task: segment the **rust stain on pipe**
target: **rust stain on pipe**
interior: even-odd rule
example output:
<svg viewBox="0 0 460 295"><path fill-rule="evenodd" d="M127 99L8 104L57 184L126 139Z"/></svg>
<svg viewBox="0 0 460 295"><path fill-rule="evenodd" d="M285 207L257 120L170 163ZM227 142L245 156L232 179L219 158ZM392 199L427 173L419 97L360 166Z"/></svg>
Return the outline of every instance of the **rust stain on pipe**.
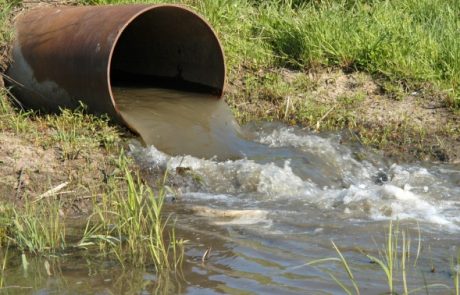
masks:
<svg viewBox="0 0 460 295"><path fill-rule="evenodd" d="M6 73L17 83L13 83L13 92L26 106L47 111L58 111L60 107L74 108L79 105L78 101L84 102L90 111L97 114L106 113L116 121L126 125L118 111L111 87L142 84L151 88L159 85L174 88L182 87L214 93L221 98L225 82L225 63L222 48L216 35L208 23L192 11L182 6L170 5L121 5L119 6L91 6L43 8L32 10L18 18L16 25L16 37L13 47L13 61Z"/></svg>

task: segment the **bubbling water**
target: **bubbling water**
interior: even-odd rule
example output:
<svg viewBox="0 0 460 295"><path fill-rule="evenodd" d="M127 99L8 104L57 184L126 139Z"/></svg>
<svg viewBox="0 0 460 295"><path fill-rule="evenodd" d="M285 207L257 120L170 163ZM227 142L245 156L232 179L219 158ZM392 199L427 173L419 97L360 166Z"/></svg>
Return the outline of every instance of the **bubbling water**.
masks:
<svg viewBox="0 0 460 295"><path fill-rule="evenodd" d="M319 211L330 215L333 219L358 220L406 219L422 221L449 231L460 230L459 175L460 168L452 165L425 165L395 164L361 148L343 145L340 133L323 136L280 124L258 124L240 128L223 100L211 95L156 88L114 88L114 94L121 114L127 123L139 132L147 147L133 147L132 151L140 164L147 170L155 170L152 181L167 170L173 186L194 205L209 205L221 209L261 209L265 212L286 211L281 219L291 224L302 214L309 212L312 217ZM264 219L269 218L270 214L265 214Z"/></svg>
<svg viewBox="0 0 460 295"><path fill-rule="evenodd" d="M340 143L340 135L320 136L293 128L266 126L256 132L256 140L267 145L272 151L264 156L255 154L244 159L221 161L213 159L201 159L191 156L170 156L158 150L153 146L145 148L135 145L131 146L132 154L145 169L155 170L160 174L167 170L172 180L172 186L178 187L187 202L219 208L255 208L273 213L263 217L277 216L275 227L283 222L293 224L303 215L316 216L319 211L327 214L332 222L339 220L354 221L393 219L408 220L415 220L426 223L426 229L440 230L448 232L460 230L460 203L458 199L460 188L455 177L460 171L457 166L449 165L417 165L389 163L368 151L364 160L355 155L357 151ZM311 177L315 172L321 172L323 177ZM284 150L277 154L280 148L292 149L289 154ZM301 154L309 161L299 161ZM328 182L322 178L329 178ZM310 222L307 218L303 222Z"/></svg>
<svg viewBox="0 0 460 295"><path fill-rule="evenodd" d="M408 247L407 265L417 264L417 268L407 267L407 280L412 291L419 286L448 285L452 283L452 270L460 266L451 265L458 253L460 222L460 166L435 163L397 163L356 144L346 144L345 133L319 134L276 123L253 123L239 128L224 101L208 95L161 89L116 88L113 92L124 120L140 134L146 146L134 141L130 146L130 153L142 169L144 179L155 189L158 179L166 179L167 205L163 206L164 213L173 215L176 236L187 241L183 267L186 283L182 284L177 273L164 285L169 293L203 294L207 293L302 294L338 294L344 291L330 278L332 274L349 286L348 275L336 264L307 265L312 261L338 256L330 243L333 239L349 262L362 293L387 294L388 287L381 269L362 256L362 251L378 256L379 245L387 243L387 219L400 219L393 232L408 228L406 239L421 243L421 250L416 246ZM88 292L93 293L96 285L104 293L145 293L160 286L161 277L153 268L151 274L143 268L117 270L112 261L83 262L78 252L76 260L70 260L62 269L63 277L39 275L44 281L30 280L40 294L62 293L64 289L72 293L85 293L80 284L86 283ZM30 276L32 268L43 270L42 262L29 265L28 273L18 262L14 278L9 277L8 284L23 285L25 275ZM395 273L395 290L400 290L399 273ZM431 293L439 294L446 289L430 289ZM102 270L94 269L95 265L101 266ZM409 257L417 257L413 263Z"/></svg>

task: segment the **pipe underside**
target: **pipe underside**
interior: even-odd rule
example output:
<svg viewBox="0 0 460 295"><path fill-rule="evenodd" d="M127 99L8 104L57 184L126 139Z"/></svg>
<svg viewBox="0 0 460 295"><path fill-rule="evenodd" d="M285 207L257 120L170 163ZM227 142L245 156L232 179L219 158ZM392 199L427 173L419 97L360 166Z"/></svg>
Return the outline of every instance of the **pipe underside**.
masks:
<svg viewBox="0 0 460 295"><path fill-rule="evenodd" d="M169 5L125 5L121 6L93 6L46 8L35 9L19 17L16 23L16 37L13 47L13 61L6 73L11 79L12 93L27 107L53 112L65 107L72 108L79 106L79 100L87 105L90 112L98 114L106 113L116 121L126 125L118 110L112 91L112 86L139 86L168 88L211 93L221 98L225 82L225 65L223 53L219 41L209 24L193 12L181 6Z"/></svg>

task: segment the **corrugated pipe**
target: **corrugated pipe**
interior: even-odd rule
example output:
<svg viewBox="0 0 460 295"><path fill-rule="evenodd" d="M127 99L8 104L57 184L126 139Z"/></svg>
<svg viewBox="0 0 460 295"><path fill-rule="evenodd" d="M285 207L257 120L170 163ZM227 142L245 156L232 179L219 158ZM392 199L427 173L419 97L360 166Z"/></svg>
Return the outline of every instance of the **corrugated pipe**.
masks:
<svg viewBox="0 0 460 295"><path fill-rule="evenodd" d="M218 38L208 23L194 12L185 7L173 5L124 5L120 6L91 6L40 8L32 10L18 17L15 26L16 36L13 48L13 60L7 72L14 95L27 107L48 111L58 111L60 107L76 108L81 100L92 113L101 114L105 113L119 123L126 124L120 114L112 92L112 87L137 85L183 89L213 93L218 97L222 96L225 80L225 67L224 56Z"/></svg>

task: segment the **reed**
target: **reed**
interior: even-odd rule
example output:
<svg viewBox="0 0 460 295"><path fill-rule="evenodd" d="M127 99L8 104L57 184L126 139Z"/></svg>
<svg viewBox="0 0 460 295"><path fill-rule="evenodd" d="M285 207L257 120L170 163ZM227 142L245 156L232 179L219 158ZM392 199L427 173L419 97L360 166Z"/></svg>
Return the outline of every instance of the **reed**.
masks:
<svg viewBox="0 0 460 295"><path fill-rule="evenodd" d="M60 214L60 201L46 199L38 202L27 201L23 208L13 208L9 230L9 238L13 241L14 245L22 251L27 251L33 253L52 253L65 248L66 244L65 238L66 226L64 221Z"/></svg>
<svg viewBox="0 0 460 295"><path fill-rule="evenodd" d="M347 261L343 255L340 250L332 240L331 242L334 248L339 257L331 257L322 259L318 259L305 264L310 266L327 262L337 262L341 264L346 272L349 280L352 284L356 295L362 294L360 292L359 286ZM354 293L340 280L332 273L330 271L326 271L331 278L349 295Z"/></svg>
<svg viewBox="0 0 460 295"><path fill-rule="evenodd" d="M9 243L8 243L5 249L4 249L0 247L0 261L1 265L0 272L0 290L2 289L5 283L5 274L8 258L9 247Z"/></svg>
<svg viewBox="0 0 460 295"><path fill-rule="evenodd" d="M429 284L426 282L420 287L409 289L409 284L407 275L411 265L411 241L409 231L405 229L400 229L399 222L395 225L393 221L390 221L383 246L376 245L377 256L368 253L358 248L361 253L380 268L384 274L388 285L388 294L402 294L406 295L418 292L424 290L429 293L429 289L444 290L450 290L451 288L444 284L435 283ZM343 282L337 278L337 276L328 270L323 270L348 294L360 294L359 282L357 281L347 260L335 243L331 241L332 245L338 256L339 257L330 257L314 260L304 265L316 265L331 262L337 263L341 265L345 271L349 281L353 287L353 290ZM460 251L455 263L453 258L451 265L453 281L454 286L453 291L457 295L459 287L459 273L458 271L460 259ZM411 270L416 270L416 266L421 252L421 240L420 227L418 227L418 236L419 242L417 246L415 260ZM401 283L400 290L395 286L396 278L399 274Z"/></svg>
<svg viewBox="0 0 460 295"><path fill-rule="evenodd" d="M183 259L183 241L176 238L175 231L169 227L170 222L169 217L163 215L163 211L165 192L162 185L156 193L149 187L143 184L138 173L131 171L127 158L121 155L118 162L119 175L108 183L108 189L101 202L94 205L94 212L88 221L85 232L78 246L82 247L95 246L118 259L122 265L129 263L139 266L153 264L157 270L179 270ZM121 177L124 186L118 186L115 181L119 181Z"/></svg>
<svg viewBox="0 0 460 295"><path fill-rule="evenodd" d="M460 250L458 250L456 259L453 258L451 264L451 268L452 276L453 280L454 292L455 295L459 295L460 293Z"/></svg>

